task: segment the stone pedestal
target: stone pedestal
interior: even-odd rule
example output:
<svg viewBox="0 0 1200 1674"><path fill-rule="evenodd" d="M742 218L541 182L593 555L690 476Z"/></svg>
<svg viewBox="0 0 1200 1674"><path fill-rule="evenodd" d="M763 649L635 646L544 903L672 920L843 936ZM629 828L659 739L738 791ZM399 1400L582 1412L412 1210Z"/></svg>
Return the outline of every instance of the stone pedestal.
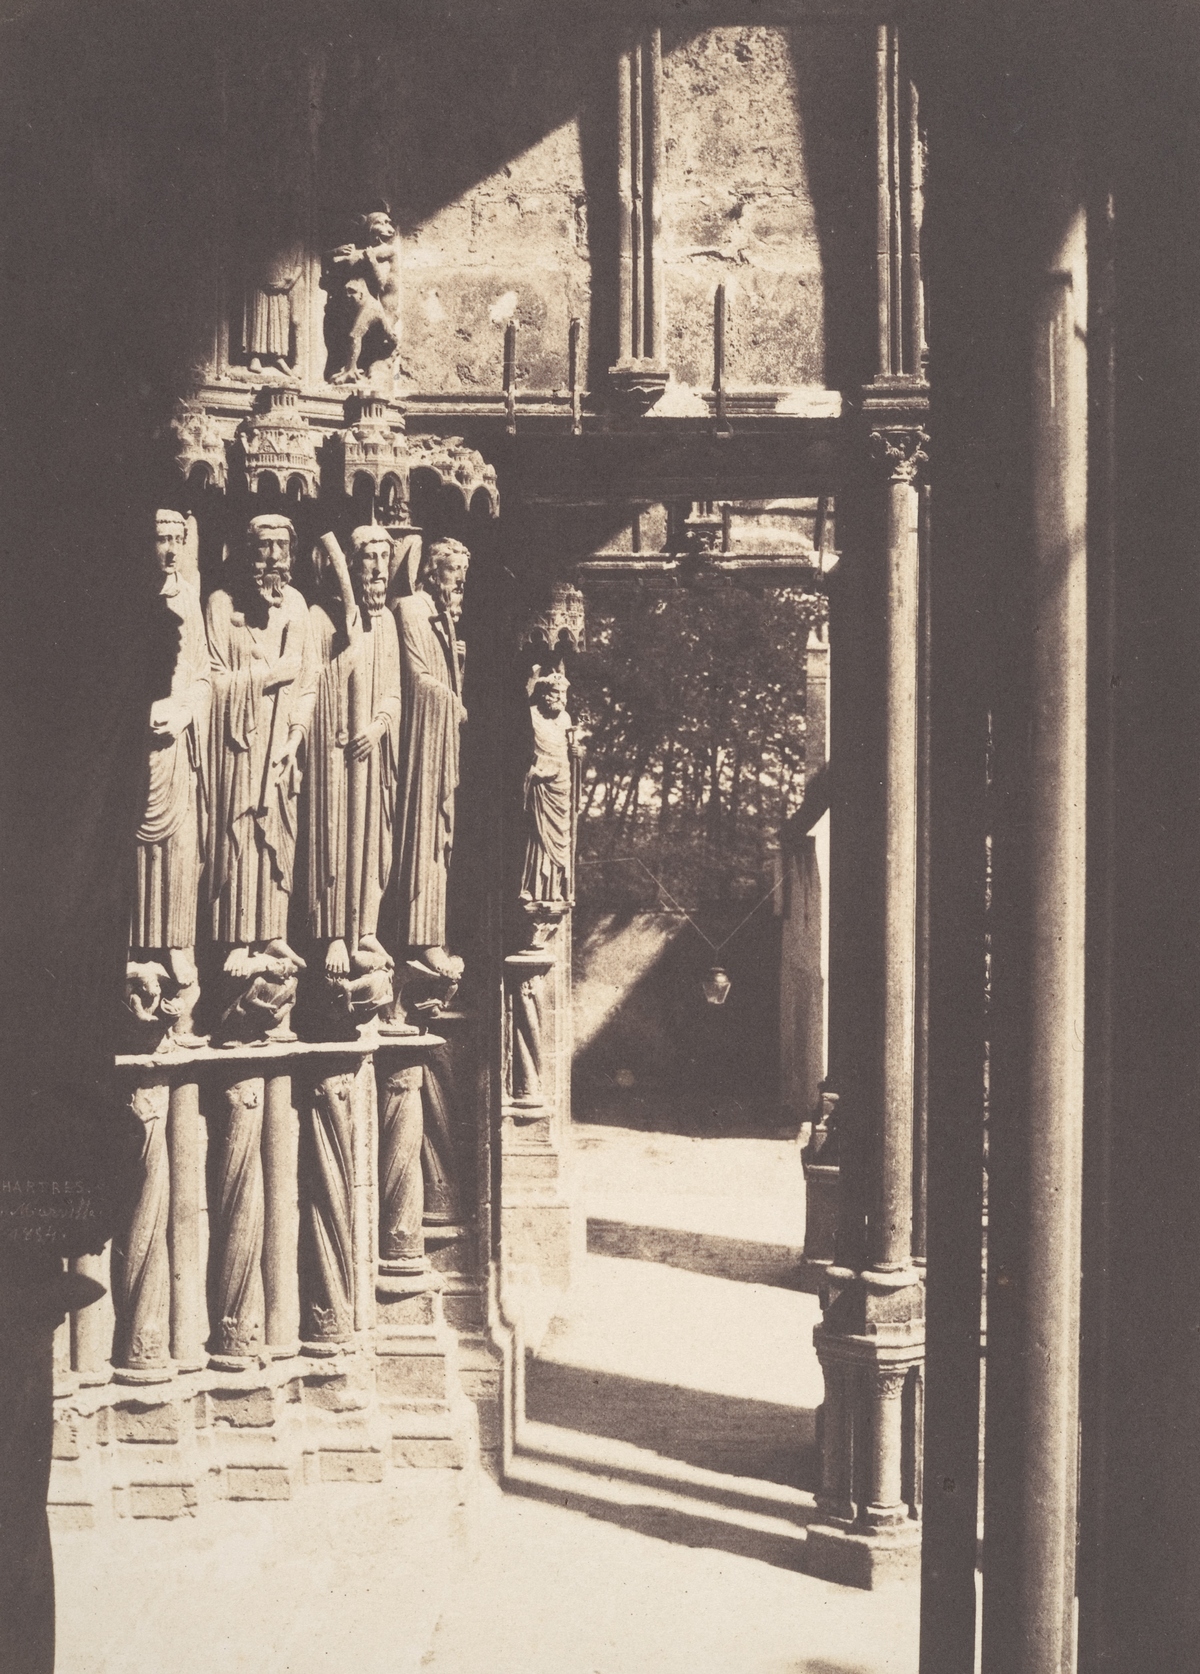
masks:
<svg viewBox="0 0 1200 1674"><path fill-rule="evenodd" d="M557 948L565 933L561 926L556 933L556 945L511 953L504 961L506 1012L506 1079L502 1130L503 1176L501 1231L506 1269L514 1275L525 1273L551 1289L565 1290L570 1282L574 1237L574 1219L567 1185L562 1082L569 1069L565 1013L567 1008L566 975Z"/></svg>
<svg viewBox="0 0 1200 1674"><path fill-rule="evenodd" d="M826 1382L821 1421L821 1480L817 1496L818 1518L808 1529L805 1568L824 1579L867 1588L919 1573L922 1392L924 1336L923 1289L915 1272L887 1275L830 1268L823 1297L824 1319L814 1330L814 1343Z"/></svg>

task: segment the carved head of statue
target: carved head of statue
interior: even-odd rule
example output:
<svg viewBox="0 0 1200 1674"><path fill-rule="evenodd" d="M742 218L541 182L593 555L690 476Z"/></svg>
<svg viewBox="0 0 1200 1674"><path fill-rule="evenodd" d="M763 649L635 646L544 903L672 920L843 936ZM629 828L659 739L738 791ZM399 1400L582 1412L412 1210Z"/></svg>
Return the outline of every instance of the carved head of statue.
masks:
<svg viewBox="0 0 1200 1674"><path fill-rule="evenodd" d="M386 530L380 525L365 525L355 529L351 536L351 575L356 594L363 609L371 616L380 615L386 607L388 587L393 557L393 543Z"/></svg>
<svg viewBox="0 0 1200 1674"><path fill-rule="evenodd" d="M390 211L383 207L364 214L360 219L365 243L376 246L392 242L396 236L396 229Z"/></svg>
<svg viewBox="0 0 1200 1674"><path fill-rule="evenodd" d="M433 543L426 552L421 568L420 586L433 597L441 614L456 622L461 615L466 575L470 560L469 550L459 541L447 537Z"/></svg>
<svg viewBox="0 0 1200 1674"><path fill-rule="evenodd" d="M277 514L254 517L250 522L248 532L250 573L254 588L268 607L282 604L284 591L290 582L296 530L290 520Z"/></svg>
<svg viewBox="0 0 1200 1674"><path fill-rule="evenodd" d="M186 564L188 532L185 518L178 512L162 509L155 512L155 568L161 579L160 595L165 598L175 597L179 591L181 576Z"/></svg>
<svg viewBox="0 0 1200 1674"><path fill-rule="evenodd" d="M555 718L565 710L569 691L569 682L565 673L561 668L554 668L545 673L535 669L535 678L530 682L532 700L541 713L549 718Z"/></svg>

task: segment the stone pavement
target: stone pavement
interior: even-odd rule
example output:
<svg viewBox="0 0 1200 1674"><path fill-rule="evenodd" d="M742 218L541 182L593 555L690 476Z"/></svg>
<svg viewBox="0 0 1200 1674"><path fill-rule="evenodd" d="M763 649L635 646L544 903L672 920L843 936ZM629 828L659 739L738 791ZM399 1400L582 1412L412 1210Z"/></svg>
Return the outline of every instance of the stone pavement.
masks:
<svg viewBox="0 0 1200 1674"><path fill-rule="evenodd" d="M193 1522L121 1524L55 1537L62 1674L483 1674L912 1674L916 1667L916 1587L867 1594L817 1581L796 1568L811 1500L814 1411L822 1389L810 1338L816 1299L787 1285L803 1235L801 1174L797 1145L718 1124L720 1138L609 1125L576 1126L580 1184L589 1215L589 1253L571 1294L527 1369L527 1417L510 1492L454 1472L414 1471L389 1488L325 1484L280 1504L215 1504Z"/></svg>

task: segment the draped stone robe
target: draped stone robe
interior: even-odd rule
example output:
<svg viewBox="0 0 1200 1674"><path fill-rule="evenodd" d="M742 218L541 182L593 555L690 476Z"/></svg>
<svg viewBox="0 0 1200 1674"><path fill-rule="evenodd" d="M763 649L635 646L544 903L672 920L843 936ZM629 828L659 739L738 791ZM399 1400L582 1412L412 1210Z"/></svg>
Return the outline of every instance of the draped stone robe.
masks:
<svg viewBox="0 0 1200 1674"><path fill-rule="evenodd" d="M403 701L400 776L404 811L397 874L400 940L412 947L443 946L446 938L446 885L454 832L454 801L459 778L460 725L463 712L459 694L457 643L453 628L440 616L432 596L422 590L394 604L400 639Z"/></svg>
<svg viewBox="0 0 1200 1674"><path fill-rule="evenodd" d="M530 709L534 757L525 779L525 806L529 825L521 894L531 901L554 902L570 899L573 862L572 847L573 770L570 745L573 722L565 710L549 718L535 706Z"/></svg>
<svg viewBox="0 0 1200 1674"><path fill-rule="evenodd" d="M288 586L280 605L270 609L265 627L252 627L227 591L214 592L208 601L207 622L213 686L210 732L210 812L206 853L214 939L221 944L242 945L285 937L294 868L300 771L295 764L280 780L270 764L282 752L292 725L307 730L316 692L308 608L300 592ZM281 659L288 681L269 694L263 689L270 670Z"/></svg>
<svg viewBox="0 0 1200 1674"><path fill-rule="evenodd" d="M146 777L136 844L136 888L130 947L141 950L185 949L195 946L201 852L200 814L201 772L210 693L209 659L198 589L183 579L174 598L155 601L163 613L150 627L177 639L167 692L159 693L185 705L188 719L177 735L169 741L147 734Z"/></svg>
<svg viewBox="0 0 1200 1674"><path fill-rule="evenodd" d="M319 941L348 936L348 878L352 871L358 879L361 935L374 935L378 928L379 906L391 872L401 709L400 655L396 626L389 611L363 616L363 632L355 645L319 604L309 610L317 685L307 750L303 799L306 843L306 906L309 934ZM348 749L352 737L349 684L356 661L365 685L367 721L383 722L383 735L367 760L362 855L353 858L347 854Z"/></svg>

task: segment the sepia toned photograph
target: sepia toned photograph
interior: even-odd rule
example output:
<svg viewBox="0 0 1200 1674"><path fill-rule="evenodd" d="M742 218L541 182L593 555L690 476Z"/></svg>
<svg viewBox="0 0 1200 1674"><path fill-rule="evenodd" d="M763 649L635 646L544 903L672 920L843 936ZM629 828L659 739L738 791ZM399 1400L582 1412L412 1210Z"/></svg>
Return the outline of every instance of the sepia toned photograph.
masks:
<svg viewBox="0 0 1200 1674"><path fill-rule="evenodd" d="M1200 1661L1200 8L1170 0L0 0L0 879L0 1674L1188 1674Z"/></svg>

